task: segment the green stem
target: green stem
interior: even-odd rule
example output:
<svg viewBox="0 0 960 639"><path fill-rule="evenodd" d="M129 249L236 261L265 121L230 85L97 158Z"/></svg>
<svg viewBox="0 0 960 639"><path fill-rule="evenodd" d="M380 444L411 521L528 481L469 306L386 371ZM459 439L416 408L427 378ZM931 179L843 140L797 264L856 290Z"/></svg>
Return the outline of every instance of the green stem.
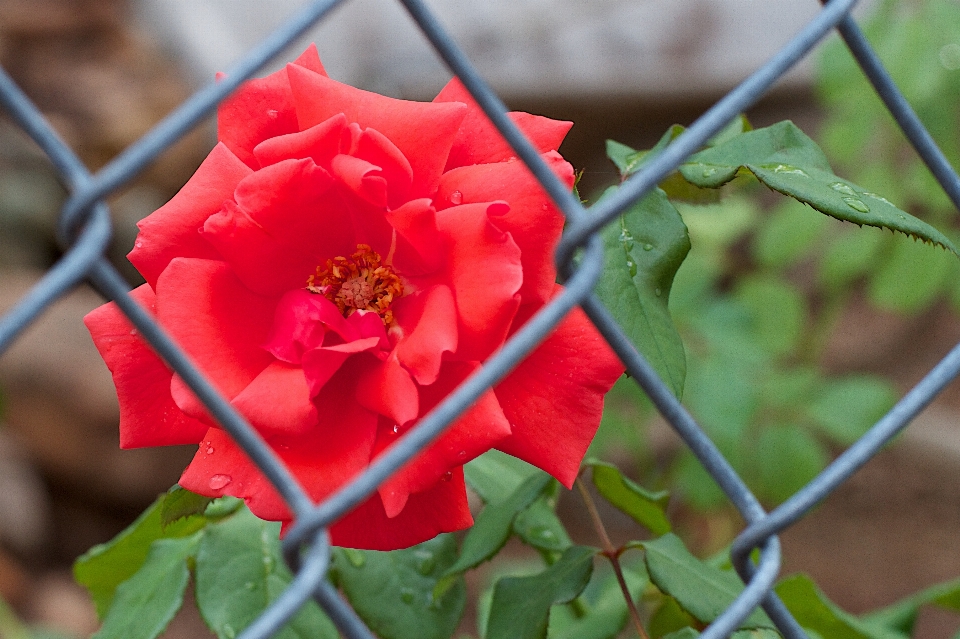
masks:
<svg viewBox="0 0 960 639"><path fill-rule="evenodd" d="M650 639L644 628L637 608L627 585L619 560L619 551L613 545L607 533L591 496L582 481L578 478L575 483L584 501L593 523L595 529L601 542L602 548L601 554L607 557L611 564L625 599L631 620L640 639Z"/></svg>

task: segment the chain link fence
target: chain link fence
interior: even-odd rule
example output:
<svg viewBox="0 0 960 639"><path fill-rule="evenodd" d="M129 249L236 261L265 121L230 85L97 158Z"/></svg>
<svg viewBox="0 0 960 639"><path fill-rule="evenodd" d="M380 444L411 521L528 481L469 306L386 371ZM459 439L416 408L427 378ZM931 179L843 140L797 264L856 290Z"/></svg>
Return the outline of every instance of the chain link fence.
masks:
<svg viewBox="0 0 960 639"><path fill-rule="evenodd" d="M105 199L122 188L158 156L213 113L220 102L344 0L318 0L303 9L244 58L224 79L199 91L144 136L95 174L87 169L7 74L0 70L0 103L10 116L42 149L71 194L58 219L58 239L66 253L0 322L0 354L52 303L85 280L118 305L147 341L194 392L272 482L297 517L284 542L284 553L296 576L287 591L240 636L247 639L272 636L311 597L318 601L346 638L372 638L372 634L325 578L331 557L327 527L374 492L382 482L436 438L480 396L510 372L574 308L580 305L626 365L627 370L705 467L748 523L732 546L732 561L747 587L733 604L701 634L705 639L727 638L758 605L763 607L785 638L798 639L807 636L772 591L781 564L778 534L798 520L860 468L913 419L960 371L960 345L952 350L866 434L805 487L768 514L704 432L637 351L592 292L603 265L598 230L644 196L737 115L755 103L790 68L836 28L886 106L953 202L960 209L960 180L887 73L849 13L856 0L830 0L810 23L770 60L718 102L610 197L588 211L552 172L507 116L505 107L422 0L400 0L452 72L457 76L567 217L567 230L555 256L566 288L516 333L497 354L364 472L320 504L314 504L262 439L200 373L174 340L128 294L128 284L104 257L112 233Z"/></svg>

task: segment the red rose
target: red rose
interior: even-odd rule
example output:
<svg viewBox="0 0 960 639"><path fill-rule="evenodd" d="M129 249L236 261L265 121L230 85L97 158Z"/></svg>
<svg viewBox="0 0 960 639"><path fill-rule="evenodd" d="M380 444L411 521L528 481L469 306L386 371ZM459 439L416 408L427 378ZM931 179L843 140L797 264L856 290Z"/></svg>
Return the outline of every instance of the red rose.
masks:
<svg viewBox="0 0 960 639"><path fill-rule="evenodd" d="M456 80L429 103L402 101L362 91L328 79L313 46L284 70L247 83L219 108L219 143L188 183L170 202L142 221L131 260L148 282L133 292L274 449L314 499L320 501L357 474L482 364L514 330L557 293L552 255L564 223L549 199ZM487 394L425 451L381 486L377 493L331 528L333 544L374 549L401 548L471 524L461 465L494 447L541 467L570 487L600 419L603 395L624 369L578 310L499 386ZM184 385L136 334L112 302L88 314L86 323L114 378L119 398L121 447L200 443L179 484L205 496L239 496L263 519L288 521L292 515L273 487ZM560 178L572 185L573 169L556 151L571 124L522 113L511 115Z"/></svg>

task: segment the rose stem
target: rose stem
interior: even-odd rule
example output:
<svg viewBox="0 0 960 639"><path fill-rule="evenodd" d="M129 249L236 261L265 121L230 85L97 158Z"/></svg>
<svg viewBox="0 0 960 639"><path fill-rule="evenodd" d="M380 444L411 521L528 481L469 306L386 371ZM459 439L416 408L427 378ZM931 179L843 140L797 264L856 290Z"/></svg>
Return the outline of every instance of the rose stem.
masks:
<svg viewBox="0 0 960 639"><path fill-rule="evenodd" d="M632 622L638 634L641 639L649 639L641 621L639 613L633 600L622 571L619 560L619 552L613 545L607 533L593 500L581 479L577 477L575 484L584 500L596 531L603 547L601 554L607 557L611 564L625 599Z"/></svg>

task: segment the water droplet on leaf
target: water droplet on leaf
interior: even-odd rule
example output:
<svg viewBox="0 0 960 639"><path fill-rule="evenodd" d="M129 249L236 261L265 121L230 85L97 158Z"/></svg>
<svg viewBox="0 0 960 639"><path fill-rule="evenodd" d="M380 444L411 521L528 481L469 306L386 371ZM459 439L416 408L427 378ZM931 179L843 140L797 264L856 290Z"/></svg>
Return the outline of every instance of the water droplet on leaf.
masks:
<svg viewBox="0 0 960 639"><path fill-rule="evenodd" d="M708 167L704 167L702 170L702 177L707 178L711 177L718 172L718 168Z"/></svg>
<svg viewBox="0 0 960 639"><path fill-rule="evenodd" d="M848 206L860 212L866 213L870 211L869 207L865 203L859 199L855 197L846 196L841 199L848 205Z"/></svg>
<svg viewBox="0 0 960 639"><path fill-rule="evenodd" d="M657 297L661 296L662 293L660 288L656 288L654 292Z"/></svg>
<svg viewBox="0 0 960 639"><path fill-rule="evenodd" d="M631 260L627 260L627 265L629 269L629 273L631 277L635 277L638 271L636 263Z"/></svg>
<svg viewBox="0 0 960 639"><path fill-rule="evenodd" d="M844 183L840 182L836 182L829 185L834 190L839 193L850 196L856 196L856 192L848 185Z"/></svg>
<svg viewBox="0 0 960 639"><path fill-rule="evenodd" d="M649 243L645 244L644 243L643 249L646 251L650 251L653 249L653 245Z"/></svg>
<svg viewBox="0 0 960 639"><path fill-rule="evenodd" d="M265 555L262 560L265 568L268 571L272 571L274 568L276 562L274 558L269 555Z"/></svg>
<svg viewBox="0 0 960 639"><path fill-rule="evenodd" d="M366 562L366 557L361 551L349 548L343 548L342 551L352 566L356 568L362 568Z"/></svg>
<svg viewBox="0 0 960 639"><path fill-rule="evenodd" d="M236 636L236 632L232 626L228 624L225 624L222 629L224 635L230 639L234 639Z"/></svg>
<svg viewBox="0 0 960 639"><path fill-rule="evenodd" d="M211 476L209 481L209 485L210 489L215 490L219 490L230 484L232 480L231 476L222 474L218 474Z"/></svg>
<svg viewBox="0 0 960 639"><path fill-rule="evenodd" d="M458 191L453 191L449 197L451 204L457 205L461 204L463 200L463 196L462 192Z"/></svg>

